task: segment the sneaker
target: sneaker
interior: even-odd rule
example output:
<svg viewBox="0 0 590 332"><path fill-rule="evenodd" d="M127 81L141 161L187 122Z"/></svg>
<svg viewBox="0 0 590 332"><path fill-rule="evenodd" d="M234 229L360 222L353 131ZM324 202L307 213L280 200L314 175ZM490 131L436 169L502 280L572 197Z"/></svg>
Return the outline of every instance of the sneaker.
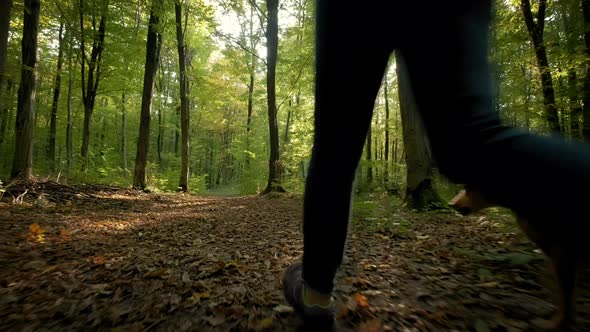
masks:
<svg viewBox="0 0 590 332"><path fill-rule="evenodd" d="M329 331L334 328L335 318L335 306L333 298L329 304L325 306L314 304L306 304L304 300L304 292L307 287L303 279L302 272L303 267L301 263L295 263L287 268L283 282L283 289L286 300L294 309L295 313L303 319L306 330L312 329L318 331Z"/></svg>

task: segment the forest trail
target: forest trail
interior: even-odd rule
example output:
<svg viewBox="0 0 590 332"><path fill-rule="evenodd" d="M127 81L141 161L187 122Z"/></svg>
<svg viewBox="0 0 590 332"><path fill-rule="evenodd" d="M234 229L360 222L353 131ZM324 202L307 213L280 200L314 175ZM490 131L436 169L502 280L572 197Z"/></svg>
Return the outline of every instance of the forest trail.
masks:
<svg viewBox="0 0 590 332"><path fill-rule="evenodd" d="M149 194L113 189L92 191L68 201L36 200L20 204L0 203L0 331L65 331L84 330L107 331L276 331L295 330L299 323L283 300L280 282L285 268L302 254L301 217L301 197L281 195L234 197L206 197L178 194ZM528 321L551 312L548 291L541 285L539 273L544 268L544 259L520 233L513 231L509 217L495 216L458 217L448 213L413 213L400 209L381 224L372 217L352 223L346 256L337 284L338 315L343 325L357 331L524 331L531 329Z"/></svg>

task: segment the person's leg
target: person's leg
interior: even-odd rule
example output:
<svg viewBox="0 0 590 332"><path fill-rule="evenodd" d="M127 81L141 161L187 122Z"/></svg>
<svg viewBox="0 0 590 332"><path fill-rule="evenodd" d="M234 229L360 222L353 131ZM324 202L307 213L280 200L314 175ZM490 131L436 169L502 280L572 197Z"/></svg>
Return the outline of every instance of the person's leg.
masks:
<svg viewBox="0 0 590 332"><path fill-rule="evenodd" d="M583 191L590 187L590 146L580 143L568 143L560 138L534 135L502 124L494 109L487 58L487 36L491 7L490 0L468 0L442 6L436 15L427 15L424 19L435 34L426 40L406 39L401 49L410 78L415 98L430 139L434 156L442 173L455 182L463 183L484 194L491 200L516 211L520 215L541 217L528 219L536 221L559 222L577 222L573 218L587 200ZM555 224L556 231L568 228ZM561 215L563 220L550 220Z"/></svg>
<svg viewBox="0 0 590 332"><path fill-rule="evenodd" d="M358 3L351 1L329 0L317 0L315 107L315 129L313 149L306 184L304 202L304 250L302 267L297 265L288 270L285 281L286 296L290 303L294 301L301 287L329 296L332 292L334 275L342 260L348 227L352 187L356 170L363 148L367 131L370 125L375 101L389 57L390 49L383 43L370 41L374 23L365 18L374 16L367 7L365 15L358 13Z"/></svg>

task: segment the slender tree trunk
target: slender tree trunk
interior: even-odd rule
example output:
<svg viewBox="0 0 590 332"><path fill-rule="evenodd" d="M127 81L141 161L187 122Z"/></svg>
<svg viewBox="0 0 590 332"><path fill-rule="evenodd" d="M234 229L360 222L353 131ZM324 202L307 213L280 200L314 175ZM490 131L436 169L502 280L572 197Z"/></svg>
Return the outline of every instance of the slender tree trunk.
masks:
<svg viewBox="0 0 590 332"><path fill-rule="evenodd" d="M176 117L175 122L176 120L175 131L174 150L175 155L178 157L180 156L179 152L180 140L180 111L181 107L179 104L176 108Z"/></svg>
<svg viewBox="0 0 590 332"><path fill-rule="evenodd" d="M189 109L188 88L186 62L186 49L182 27L182 8L180 2L177 0L175 3L176 25L177 46L178 50L179 62L180 99L180 117L182 138L181 147L181 168L179 185L178 187L179 191L188 191L189 165Z"/></svg>
<svg viewBox="0 0 590 332"><path fill-rule="evenodd" d="M255 78L253 62L252 63L252 68L250 72L249 82L248 87L248 94L247 117L247 125L246 129L247 133L246 140L246 150L249 151L250 149L250 137L252 122L253 104L254 80ZM246 165L250 165L250 156L248 153L246 156ZM254 57L252 57L252 58L254 62Z"/></svg>
<svg viewBox="0 0 590 332"><path fill-rule="evenodd" d="M81 45L81 84L84 109L83 134L82 136L81 155L83 163L83 168L85 172L88 168L88 156L89 148L91 119L95 104L95 101L101 73L100 69L104 45L106 22L106 12L108 8L108 2L103 5L103 12L101 15L98 30L96 30L96 17L93 13L92 20L92 24L94 33L93 42L90 59L86 59L84 31L84 0L79 0L80 27L81 37L80 41ZM86 62L88 62L88 77L86 81L85 72Z"/></svg>
<svg viewBox="0 0 590 332"><path fill-rule="evenodd" d="M144 73L144 80L142 98L140 124L139 134L135 164L133 187L139 189L146 189L146 180L148 157L152 99L154 84L160 58L162 39L159 15L163 12L163 0L153 0L151 9L147 36L146 51L146 57Z"/></svg>
<svg viewBox="0 0 590 332"><path fill-rule="evenodd" d="M583 118L584 116L583 125L583 136L585 142L590 143L590 0L581 0L585 28L584 31L585 53L585 69L586 71L583 84Z"/></svg>
<svg viewBox="0 0 590 332"><path fill-rule="evenodd" d="M430 153L429 144L411 89L408 76L403 59L397 51L396 56L400 110L402 119L403 133L403 138L406 156L407 172L407 183L405 200L411 208L418 209L423 209L441 201L439 196L433 186L433 161Z"/></svg>
<svg viewBox="0 0 590 332"><path fill-rule="evenodd" d="M5 14L0 15L0 123L0 146L4 140L8 115L8 100L11 87L8 81L6 73L7 52L8 46L8 36L9 32L12 7L12 0L5 0L0 2L0 12Z"/></svg>
<svg viewBox="0 0 590 332"><path fill-rule="evenodd" d="M126 103L127 101L125 89L122 93L121 98L122 109L121 110L121 153L122 167L124 171L128 171L127 156L127 137L126 133L127 129L127 112Z"/></svg>
<svg viewBox="0 0 590 332"><path fill-rule="evenodd" d="M366 150L367 170L367 177L366 179L368 184L372 183L373 179L373 170L371 162L372 156L372 122L368 130L367 134L366 143Z"/></svg>
<svg viewBox="0 0 590 332"><path fill-rule="evenodd" d="M0 2L0 13L4 13L0 17L0 113L0 117L3 124L5 124L8 108L6 107L8 93L5 94L6 90L5 86L7 85L6 68L9 30L10 26L10 20L12 8L12 0L4 0ZM0 144L2 144L4 137L4 129L0 135Z"/></svg>
<svg viewBox="0 0 590 332"><path fill-rule="evenodd" d="M0 146L4 141L6 134L7 125L9 121L9 104L8 99L12 97L13 91L13 87L14 83L11 80L7 79L5 84L6 88L4 89L0 87Z"/></svg>
<svg viewBox="0 0 590 332"><path fill-rule="evenodd" d="M15 129L16 136L15 143L15 150L11 175L12 178L20 177L27 180L32 178L32 157L33 135L34 102L36 95L37 58L40 0L24 0L24 12L22 46L22 62L21 79L19 88L17 108L17 115Z"/></svg>
<svg viewBox="0 0 590 332"><path fill-rule="evenodd" d="M128 82L125 78L123 89L121 96L121 140L120 144L121 160L121 166L125 175L128 170L127 151L127 110L126 106L127 98L127 90ZM140 21L141 6L141 2L138 2L135 13L135 23L134 36L136 39L138 38ZM126 62L125 67L125 72L127 76L129 73L129 64L130 63Z"/></svg>
<svg viewBox="0 0 590 332"><path fill-rule="evenodd" d="M537 61L537 66L541 76L541 85L543 89L543 100L545 108L545 114L550 130L555 133L561 133L558 111L556 104L555 95L552 77L547 57L547 53L543 38L545 14L547 4L547 0L539 0L539 7L535 23L529 0L521 0L521 9L523 13L528 31L531 37L533 44Z"/></svg>
<svg viewBox="0 0 590 332"><path fill-rule="evenodd" d="M279 134L277 117L276 94L276 66L278 51L278 0L266 0L267 8L267 27L266 31L267 47L267 96L269 123L270 145L269 172L267 187L262 193L268 193L274 191L285 192L280 183L280 175L281 167L280 163L279 138Z"/></svg>
<svg viewBox="0 0 590 332"><path fill-rule="evenodd" d="M288 110L287 119L285 126L284 138L283 142L284 146L288 144L290 136L289 135L290 127L292 119L292 110L291 105Z"/></svg>
<svg viewBox="0 0 590 332"><path fill-rule="evenodd" d="M49 140L48 155L50 164L53 171L55 170L55 161L56 139L57 118L58 104L60 95L61 85L61 79L63 63L63 35L64 23L62 17L62 21L60 24L59 36L58 37L59 46L56 75L54 89L50 120L50 129Z"/></svg>
<svg viewBox="0 0 590 332"><path fill-rule="evenodd" d="M577 29L574 23L578 18L577 14L580 14L579 1L567 1L560 4L562 11L561 15L563 19L564 30L566 34L566 46L568 58L566 63L568 67L568 75L567 75L569 110L570 120L569 125L572 139L580 140L582 136L580 119L582 114L582 105L580 102L580 91L578 87L578 82L577 67L572 60L576 54L576 48L579 39L580 33Z"/></svg>
<svg viewBox="0 0 590 332"><path fill-rule="evenodd" d="M68 81L67 104L67 115L66 138L66 144L67 164L66 166L68 175L71 175L72 163L73 156L72 133L72 100L73 78L73 67L72 63L73 51L73 40L71 32L70 34L69 42L68 59Z"/></svg>
<svg viewBox="0 0 590 332"><path fill-rule="evenodd" d="M386 186L389 181L389 166L390 168L389 162L390 140L390 136L389 121L390 115L388 91L388 86L387 73L384 80L384 88L385 110L385 131L384 154L384 182Z"/></svg>

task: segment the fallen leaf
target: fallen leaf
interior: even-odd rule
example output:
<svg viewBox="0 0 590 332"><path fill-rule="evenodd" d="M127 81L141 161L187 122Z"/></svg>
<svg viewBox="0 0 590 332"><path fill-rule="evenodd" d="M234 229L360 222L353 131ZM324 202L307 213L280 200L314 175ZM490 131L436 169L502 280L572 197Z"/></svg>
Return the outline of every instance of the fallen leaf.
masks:
<svg viewBox="0 0 590 332"><path fill-rule="evenodd" d="M168 269L160 269L158 270L152 271L145 274L144 277L147 278L159 278L163 279L169 277L170 273L170 270Z"/></svg>
<svg viewBox="0 0 590 332"><path fill-rule="evenodd" d="M479 284L476 286L487 288L494 288L498 286L499 284L499 282L495 281L491 282L488 282Z"/></svg>
<svg viewBox="0 0 590 332"><path fill-rule="evenodd" d="M357 303L359 307L365 307L363 308L369 307L369 304L367 298L363 295L359 293L355 293L353 297L354 297L354 299Z"/></svg>
<svg viewBox="0 0 590 332"><path fill-rule="evenodd" d="M191 297L188 299L194 303L199 303L201 299L206 299L210 298L210 294L208 292L196 293L198 292L193 292Z"/></svg>
<svg viewBox="0 0 590 332"><path fill-rule="evenodd" d="M31 242L36 242L43 243L44 241L44 236L45 230L40 227L38 223L34 223L29 226L29 232L27 236L27 240Z"/></svg>
<svg viewBox="0 0 590 332"><path fill-rule="evenodd" d="M93 256L91 259L92 263L96 265L104 265L106 261L105 257L103 256Z"/></svg>
<svg viewBox="0 0 590 332"><path fill-rule="evenodd" d="M66 241L71 239L71 237L72 233L69 230L65 229L61 229L60 232L60 237L62 241Z"/></svg>

